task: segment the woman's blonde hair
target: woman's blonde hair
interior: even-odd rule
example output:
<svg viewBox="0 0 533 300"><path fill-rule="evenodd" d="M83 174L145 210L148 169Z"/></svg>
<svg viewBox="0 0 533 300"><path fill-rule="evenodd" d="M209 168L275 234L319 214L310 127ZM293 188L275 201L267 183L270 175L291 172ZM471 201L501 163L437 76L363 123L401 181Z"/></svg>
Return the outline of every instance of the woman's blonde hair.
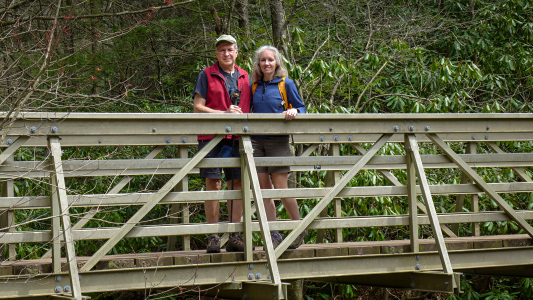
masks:
<svg viewBox="0 0 533 300"><path fill-rule="evenodd" d="M278 49L272 46L261 46L255 53L254 58L253 69L253 76L256 81L262 79L264 75L260 67L260 58L262 53L267 50L272 51L276 62L276 68L274 74L274 78L278 77L279 78L288 76L288 72L284 64L280 53Z"/></svg>

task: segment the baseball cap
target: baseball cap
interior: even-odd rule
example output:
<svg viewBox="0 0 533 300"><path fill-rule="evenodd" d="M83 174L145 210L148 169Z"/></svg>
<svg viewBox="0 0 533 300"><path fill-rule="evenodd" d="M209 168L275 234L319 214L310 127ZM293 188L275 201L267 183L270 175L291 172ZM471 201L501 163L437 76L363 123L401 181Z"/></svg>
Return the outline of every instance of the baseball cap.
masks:
<svg viewBox="0 0 533 300"><path fill-rule="evenodd" d="M220 42L224 41L229 42L233 44L237 44L236 40L233 36L229 35L221 35L221 36L217 38L215 45L215 46L219 44Z"/></svg>

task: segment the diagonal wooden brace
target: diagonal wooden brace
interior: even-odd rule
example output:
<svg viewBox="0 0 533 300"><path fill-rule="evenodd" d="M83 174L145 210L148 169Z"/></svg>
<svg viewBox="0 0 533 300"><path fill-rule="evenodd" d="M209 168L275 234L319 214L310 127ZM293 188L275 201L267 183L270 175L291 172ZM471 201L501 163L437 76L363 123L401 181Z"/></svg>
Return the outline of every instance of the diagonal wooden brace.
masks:
<svg viewBox="0 0 533 300"><path fill-rule="evenodd" d="M66 247L66 256L69 269L71 285L72 287L72 295L74 299L82 300L81 290L76 257L69 210L69 206L67 197L66 188L61 157L61 147L59 141L59 137L50 137L48 141L51 154L54 182L56 183L55 190L59 204L60 216L62 228L62 231Z"/></svg>
<svg viewBox="0 0 533 300"><path fill-rule="evenodd" d="M135 227L138 222L170 192L171 192L175 185L179 183L222 139L223 135L216 136L203 148L176 174L156 193L150 198L148 202L141 207L123 226L120 230L115 233L87 262L81 269L82 272L90 271L102 257L116 245L131 229Z"/></svg>
<svg viewBox="0 0 533 300"><path fill-rule="evenodd" d="M0 154L0 165L2 164L12 155L31 137L28 136L21 136L16 140L6 149Z"/></svg>
<svg viewBox="0 0 533 300"><path fill-rule="evenodd" d="M433 233L441 262L445 273L452 275L453 271L444 240L442 233L440 229L440 224L432 198L420 155L418 148L418 144L414 135L410 134L408 136L410 150L408 152L415 167L415 169L419 182L423 198L424 198L427 211Z"/></svg>
<svg viewBox="0 0 533 300"><path fill-rule="evenodd" d="M342 190L350 181L368 162L390 138L393 134L383 134L380 138L371 148L366 154L362 156L360 160L346 173L343 176L328 192L300 223L283 241L276 249L276 257L279 258L283 253L296 238L296 237L302 233Z"/></svg>
<svg viewBox="0 0 533 300"><path fill-rule="evenodd" d="M526 231L529 236L533 237L533 228L521 217L515 211L503 198L492 189L472 168L439 137L435 134L426 134L430 140L434 142L461 170L469 176L472 181L473 181L507 213L515 222Z"/></svg>
<svg viewBox="0 0 533 300"><path fill-rule="evenodd" d="M252 188L252 192L255 200L261 233L263 241L271 276L272 283L279 286L279 290L281 293L281 281L274 250L272 242L267 218L258 177L255 162L253 156L253 149L250 137L241 135L240 138L242 142L244 150L242 154L246 163L246 167ZM243 190L248 187L243 185Z"/></svg>

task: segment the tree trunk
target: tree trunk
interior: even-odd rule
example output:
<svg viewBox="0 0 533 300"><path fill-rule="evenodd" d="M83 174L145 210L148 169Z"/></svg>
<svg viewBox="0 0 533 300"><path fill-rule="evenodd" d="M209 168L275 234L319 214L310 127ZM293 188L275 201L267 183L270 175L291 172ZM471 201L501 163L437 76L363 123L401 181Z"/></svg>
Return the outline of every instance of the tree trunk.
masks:
<svg viewBox="0 0 533 300"><path fill-rule="evenodd" d="M248 9L249 1L247 0L239 0L237 4L238 4L237 9L238 17L239 15L238 22L239 28L244 31L243 32L245 37L248 38L250 37L249 22L249 18Z"/></svg>
<svg viewBox="0 0 533 300"><path fill-rule="evenodd" d="M273 42L276 47L288 58L287 47L283 38L284 34L283 30L286 18L282 0L271 0L270 3L272 24Z"/></svg>

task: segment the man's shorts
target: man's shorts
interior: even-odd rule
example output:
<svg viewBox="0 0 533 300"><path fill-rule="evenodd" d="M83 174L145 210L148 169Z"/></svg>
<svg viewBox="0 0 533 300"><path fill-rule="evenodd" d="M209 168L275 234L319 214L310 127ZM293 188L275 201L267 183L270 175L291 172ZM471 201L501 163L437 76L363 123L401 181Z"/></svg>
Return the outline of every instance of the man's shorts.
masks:
<svg viewBox="0 0 533 300"><path fill-rule="evenodd" d="M282 136L280 137L276 137L261 139L252 139L252 143L254 151L253 154L254 157L275 157L292 156L289 146L289 136ZM257 173L286 173L290 172L290 166L273 166L271 167L257 167Z"/></svg>
<svg viewBox="0 0 533 300"><path fill-rule="evenodd" d="M200 168L200 177L203 178L218 179L222 179L222 169L223 169L225 176L226 180L234 180L232 179L241 180L241 169L239 168ZM223 147L226 146L230 147L233 150L229 152L227 157L240 157L239 148L239 140L234 140L224 139L216 145L204 158L214 158L221 157L221 151L223 151ZM211 141L209 140L199 140L199 150L201 149Z"/></svg>

